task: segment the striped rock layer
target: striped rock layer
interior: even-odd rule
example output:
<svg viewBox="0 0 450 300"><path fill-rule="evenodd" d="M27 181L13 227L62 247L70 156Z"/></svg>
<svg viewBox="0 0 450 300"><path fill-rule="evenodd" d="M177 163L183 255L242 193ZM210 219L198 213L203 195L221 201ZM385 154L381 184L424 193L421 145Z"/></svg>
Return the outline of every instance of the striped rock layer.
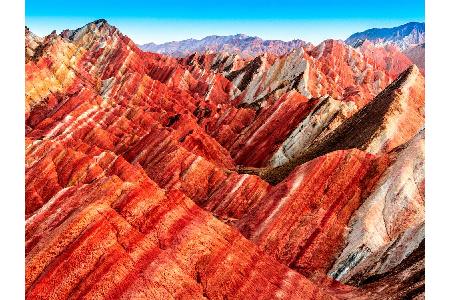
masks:
<svg viewBox="0 0 450 300"><path fill-rule="evenodd" d="M395 50L372 54L329 39L316 47L299 48L281 56L267 53L252 59L221 53L176 58L141 51L133 42L104 20L98 20L76 30L67 30L40 38L25 29L26 91L25 100L26 134L25 165L26 227L26 299L379 299L421 296L424 288L424 171L424 79L422 74Z"/></svg>

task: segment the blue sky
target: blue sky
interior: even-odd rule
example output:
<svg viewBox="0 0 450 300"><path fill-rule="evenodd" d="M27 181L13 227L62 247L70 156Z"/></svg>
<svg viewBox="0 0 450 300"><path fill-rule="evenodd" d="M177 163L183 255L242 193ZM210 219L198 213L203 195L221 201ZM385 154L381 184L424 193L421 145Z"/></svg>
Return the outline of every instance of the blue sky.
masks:
<svg viewBox="0 0 450 300"><path fill-rule="evenodd" d="M274 39L289 40L297 38L316 43L328 38L343 39L356 32L375 27L392 27L411 21L424 21L424 0L389 0L367 1L362 0L326 1L258 1L250 0L214 2L210 0L184 1L172 0L168 1L98 0L57 1L41 0L26 0L25 6L27 26L38 35L46 35L53 30L74 29L98 18L104 18L138 43L153 42L158 43L189 38L202 38L208 35L226 35L240 33L259 36L266 39Z"/></svg>

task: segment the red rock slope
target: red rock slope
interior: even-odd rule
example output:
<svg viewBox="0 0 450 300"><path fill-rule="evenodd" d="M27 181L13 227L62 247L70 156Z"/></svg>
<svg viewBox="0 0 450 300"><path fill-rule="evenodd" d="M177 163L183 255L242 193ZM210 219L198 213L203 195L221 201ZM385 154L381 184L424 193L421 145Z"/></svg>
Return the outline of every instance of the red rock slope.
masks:
<svg viewBox="0 0 450 300"><path fill-rule="evenodd" d="M287 299L380 298L420 294L423 284L415 274L423 269L423 210L424 206L423 167L423 76L412 66L389 85L404 65L389 68L378 61L379 56L391 57L393 52L377 53L377 59L336 41L326 41L314 49L299 49L279 57L267 54L248 60L226 54L195 55L178 59L141 51L133 42L104 20L98 20L78 29L39 38L27 29L25 34L26 86L26 213L26 299ZM350 127L362 136L353 139L347 132ZM392 284L400 275L411 279Z"/></svg>
<svg viewBox="0 0 450 300"><path fill-rule="evenodd" d="M98 175L87 183L75 185L68 183L26 221L26 299L40 299L44 294L47 299L99 298L116 299L168 299L175 298L196 299L225 297L236 299L255 297L273 298L283 295L298 299L302 297L313 299L317 297L328 299L333 298L301 275L278 263L247 240L236 230L224 224L199 207L182 193L176 190L164 191L148 178L140 167L131 165L121 157L108 152L103 152L95 156L83 156L91 159L87 170L78 172L78 176L88 176L96 171ZM70 153L61 156L67 168L76 168L80 162L70 159ZM42 173L41 178L51 179L51 174ZM62 171L57 177L67 174Z"/></svg>

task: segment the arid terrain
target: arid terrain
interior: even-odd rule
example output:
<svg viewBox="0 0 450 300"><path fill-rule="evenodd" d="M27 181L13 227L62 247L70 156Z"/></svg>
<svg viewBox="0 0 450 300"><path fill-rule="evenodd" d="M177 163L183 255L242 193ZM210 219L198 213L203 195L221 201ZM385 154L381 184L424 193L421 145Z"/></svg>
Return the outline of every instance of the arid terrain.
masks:
<svg viewBox="0 0 450 300"><path fill-rule="evenodd" d="M423 56L412 38L401 38L405 47L367 35L354 45L338 40L326 40L317 45L298 40L292 43L255 39L232 47L221 44L214 49L190 50L170 54L147 52L105 20L100 19L75 30L69 30L40 37L25 29L26 208L26 299L424 299L425 271L424 111L425 101L424 65L416 66L408 54L419 61Z"/></svg>

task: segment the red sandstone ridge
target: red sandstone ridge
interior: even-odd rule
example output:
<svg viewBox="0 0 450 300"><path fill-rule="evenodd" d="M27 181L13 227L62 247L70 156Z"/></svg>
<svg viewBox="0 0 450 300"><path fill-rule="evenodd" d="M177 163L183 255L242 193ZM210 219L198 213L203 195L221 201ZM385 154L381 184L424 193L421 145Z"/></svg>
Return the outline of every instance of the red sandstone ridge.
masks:
<svg viewBox="0 0 450 300"><path fill-rule="evenodd" d="M417 67L413 65L405 71L392 83L369 103L344 121L330 133L318 138L306 147L298 148L298 152L290 153L285 163L274 168L269 168L263 171L265 178L274 177L270 180L278 181L286 176L297 164L306 162L314 158L336 150L357 148L373 154L380 154L388 152L405 143L421 130L424 125L424 79Z"/></svg>
<svg viewBox="0 0 450 300"><path fill-rule="evenodd" d="M250 59L227 53L195 54L179 59L159 54L143 52L127 37L104 20L98 20L76 30L67 30L40 38L26 28L25 37L26 85L26 158L26 212L26 299L257 299L390 299L419 296L423 293L424 229L424 79L420 72L393 49L372 51L352 48L339 41L328 40L315 47L298 48L281 56L268 52Z"/></svg>
<svg viewBox="0 0 450 300"><path fill-rule="evenodd" d="M388 71L388 73L394 76L397 76L409 66L413 63L406 55L399 51L397 47L393 45L387 45L383 47L377 47L372 43L368 41L364 41L359 49L368 60L373 64L379 66Z"/></svg>
<svg viewBox="0 0 450 300"><path fill-rule="evenodd" d="M68 185L55 194L47 204L36 211L26 222L27 254L26 286L28 299L38 299L45 294L47 299L85 298L164 299L183 297L193 299L226 297L239 299L264 295L268 298L284 295L294 298L316 298L331 299L332 297L301 275L278 263L247 240L234 229L224 224L199 207L181 192L175 190L164 191L146 176L141 169L130 164L121 158L103 152L92 159L99 162L91 167L99 169L102 173L88 184ZM69 160L65 166L72 165Z"/></svg>

